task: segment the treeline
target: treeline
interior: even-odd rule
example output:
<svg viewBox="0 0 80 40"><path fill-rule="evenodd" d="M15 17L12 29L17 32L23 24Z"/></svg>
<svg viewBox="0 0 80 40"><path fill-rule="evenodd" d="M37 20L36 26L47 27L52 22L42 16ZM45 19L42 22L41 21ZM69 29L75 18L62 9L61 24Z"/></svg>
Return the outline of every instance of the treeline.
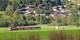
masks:
<svg viewBox="0 0 80 40"><path fill-rule="evenodd" d="M29 4L32 4L36 6L40 3L44 3L50 5L51 3L51 7L52 6L56 5L56 1L50 0L0 0L0 9L1 11L5 11L8 6L11 5L13 8L13 10L17 10L15 9L24 7Z"/></svg>
<svg viewBox="0 0 80 40"><path fill-rule="evenodd" d="M65 26L65 25L76 25L79 24L78 21L76 20L77 19L77 16L76 15L72 17L69 17L69 19L67 23L67 19L64 17L59 18L58 20L57 19L53 19L50 15L49 18L43 17L43 16L37 16L37 17L34 17L31 15L26 16L26 20L23 19L23 14L20 14L15 10L26 7L27 5L35 5L36 6L35 10L37 13L42 13L42 14L50 14L51 11L51 8L49 10L39 9L39 8L37 8L37 6L42 3L44 4L51 7L58 6L58 5L64 5L64 4L67 4L68 3L67 0L63 0L63 2L61 2L60 0L0 0L0 25L1 27L8 27L8 26L27 26L27 25L36 25L36 24L52 24L52 25L61 25L62 26L64 25ZM72 10L72 12L71 13L75 13L75 11L73 12L73 10L72 9L74 8L71 9L69 9ZM76 9L73 9L76 10ZM76 17L75 16L76 16ZM75 18L74 18L75 17ZM78 18L79 19L79 18ZM77 23L77 24L76 23Z"/></svg>

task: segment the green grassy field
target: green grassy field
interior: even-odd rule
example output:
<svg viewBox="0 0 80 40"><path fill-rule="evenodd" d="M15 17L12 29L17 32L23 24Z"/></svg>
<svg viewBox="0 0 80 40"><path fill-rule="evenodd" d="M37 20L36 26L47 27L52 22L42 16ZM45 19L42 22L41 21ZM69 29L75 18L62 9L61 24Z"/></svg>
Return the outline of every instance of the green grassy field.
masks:
<svg viewBox="0 0 80 40"><path fill-rule="evenodd" d="M50 31L58 30L56 31L60 32L58 31L62 30L67 34L71 33L74 37L75 36L79 34L80 36L80 28L78 27L65 26L63 26L63 27L59 29L55 29L55 26L42 25L40 25L42 28L38 30L22 30L10 31L9 28L0 28L0 40L4 40L8 37L13 38L16 40L21 36L25 37L30 35L30 33L35 33L36 36L36 33L39 33L41 38L48 38L48 35ZM38 24L38 26L39 26L39 25Z"/></svg>

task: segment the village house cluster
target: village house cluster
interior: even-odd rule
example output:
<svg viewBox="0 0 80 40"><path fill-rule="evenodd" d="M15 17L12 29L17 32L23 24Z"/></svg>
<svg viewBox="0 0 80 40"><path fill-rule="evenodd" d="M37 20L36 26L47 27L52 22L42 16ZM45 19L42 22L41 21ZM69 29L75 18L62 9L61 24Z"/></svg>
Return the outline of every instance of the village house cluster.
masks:
<svg viewBox="0 0 80 40"><path fill-rule="evenodd" d="M53 18L57 18L61 16L65 16L63 17L73 15L69 13L68 14L64 14L65 12L69 12L70 10L69 11L68 7L74 7L74 4L69 4L57 6L51 7L44 4L39 4L37 7L33 5L28 5L24 8L18 9L18 12L23 14L23 18L24 17L29 14L32 14L33 17L38 16L46 16L44 17L48 18L48 16L52 16ZM46 15L48 14L41 13L37 13L35 10L35 8L38 8L44 10L50 10L51 8L51 10L50 14Z"/></svg>

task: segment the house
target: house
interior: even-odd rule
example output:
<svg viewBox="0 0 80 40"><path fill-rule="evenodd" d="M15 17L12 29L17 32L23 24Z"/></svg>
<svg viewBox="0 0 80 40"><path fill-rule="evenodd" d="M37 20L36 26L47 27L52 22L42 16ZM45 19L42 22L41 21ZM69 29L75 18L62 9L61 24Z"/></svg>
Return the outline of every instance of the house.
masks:
<svg viewBox="0 0 80 40"><path fill-rule="evenodd" d="M30 9L28 8L34 9L36 7L33 5L29 5L25 8Z"/></svg>

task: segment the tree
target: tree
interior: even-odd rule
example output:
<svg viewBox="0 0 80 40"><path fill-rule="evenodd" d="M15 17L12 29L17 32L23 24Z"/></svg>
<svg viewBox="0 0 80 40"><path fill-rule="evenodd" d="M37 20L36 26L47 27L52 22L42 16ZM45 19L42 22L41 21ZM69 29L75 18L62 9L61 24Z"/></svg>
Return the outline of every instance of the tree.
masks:
<svg viewBox="0 0 80 40"><path fill-rule="evenodd" d="M8 4L8 0L0 0L0 11L5 11Z"/></svg>
<svg viewBox="0 0 80 40"><path fill-rule="evenodd" d="M12 5L8 5L6 9L6 14L11 16L13 12L14 12L13 7Z"/></svg>

